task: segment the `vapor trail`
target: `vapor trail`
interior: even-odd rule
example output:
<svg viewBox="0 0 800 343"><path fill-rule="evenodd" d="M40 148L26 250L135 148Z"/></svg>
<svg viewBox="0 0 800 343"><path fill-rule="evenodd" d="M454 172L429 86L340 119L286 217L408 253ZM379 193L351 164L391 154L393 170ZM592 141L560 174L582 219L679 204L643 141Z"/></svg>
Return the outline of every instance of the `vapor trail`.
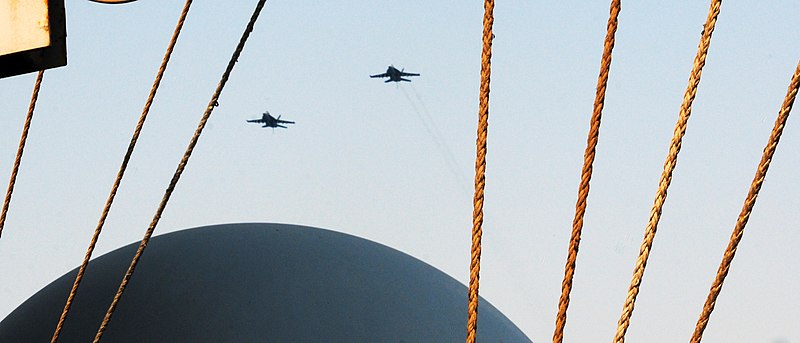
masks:
<svg viewBox="0 0 800 343"><path fill-rule="evenodd" d="M468 184L464 175L460 170L453 154L437 127L420 96L412 85L412 90L420 106L417 106L404 87L399 87L426 130L433 140L448 169L449 169L460 189L468 194L471 192L466 188ZM422 111L418 110L421 106Z"/></svg>

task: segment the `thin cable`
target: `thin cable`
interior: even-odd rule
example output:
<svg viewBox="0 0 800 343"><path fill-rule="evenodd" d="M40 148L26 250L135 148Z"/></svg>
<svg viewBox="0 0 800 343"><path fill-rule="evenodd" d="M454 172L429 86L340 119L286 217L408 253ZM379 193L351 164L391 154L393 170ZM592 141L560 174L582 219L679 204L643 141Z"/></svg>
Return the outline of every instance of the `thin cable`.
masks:
<svg viewBox="0 0 800 343"><path fill-rule="evenodd" d="M468 297L467 343L474 343L476 339L478 307L479 280L484 196L486 160L489 108L489 102L491 66L491 51L493 35L492 31L493 21L494 0L484 0L485 11L483 25L480 93L479 98L479 107L476 145L475 182L472 237L470 269L470 279Z"/></svg>
<svg viewBox="0 0 800 343"><path fill-rule="evenodd" d="M38 72L33 91L32 96L20 140L10 179L2 209L0 212L0 236L1 238L11 199L23 153L32 119L40 88L41 83L43 78L44 70Z"/></svg>
<svg viewBox="0 0 800 343"><path fill-rule="evenodd" d="M192 0L187 0L178 21L164 56L136 127L109 195L105 204L99 220L72 287L51 340L51 343L56 343L76 295L97 242L129 162L156 94L159 86L191 5Z"/></svg>
<svg viewBox="0 0 800 343"><path fill-rule="evenodd" d="M219 97L224 87L228 80L233 68L239 57L259 15L267 0L259 0L252 16L221 78L214 93L182 158L151 222L135 254L127 271L122 280L111 304L107 311L94 339L95 343L99 343L107 326L144 251L177 184L183 172L205 126L213 110L218 104Z"/></svg>
<svg viewBox="0 0 800 343"><path fill-rule="evenodd" d="M692 343L699 343L701 339L722 288L725 279L729 271L731 264L743 235L745 227L751 214L776 149L800 87L800 63L798 63L772 131L771 135L765 148L762 157L739 216L732 233L730 241L724 254L715 279L712 285L691 340Z"/></svg>
<svg viewBox="0 0 800 343"><path fill-rule="evenodd" d="M654 238L667 194L667 190L671 182L673 172L676 166L678 154L681 148L682 141L691 112L693 102L695 98L710 44L711 37L719 14L722 0L712 0L707 18L689 79L689 83L681 106L679 118L675 128L669 151L660 180L653 206L650 213L650 218L640 250L621 316L618 323L614 343L622 343L629 325L634 308L635 301L639 291L647 261L651 250Z"/></svg>
<svg viewBox="0 0 800 343"><path fill-rule="evenodd" d="M597 83L596 94L584 158L581 179L570 241L561 294L553 339L554 343L561 343L563 338L574 275L586 208L593 168L594 161L606 91L615 40L615 35L618 25L618 16L621 9L621 0L612 0L610 7L610 14L607 25L607 33L605 39L601 62L600 72Z"/></svg>

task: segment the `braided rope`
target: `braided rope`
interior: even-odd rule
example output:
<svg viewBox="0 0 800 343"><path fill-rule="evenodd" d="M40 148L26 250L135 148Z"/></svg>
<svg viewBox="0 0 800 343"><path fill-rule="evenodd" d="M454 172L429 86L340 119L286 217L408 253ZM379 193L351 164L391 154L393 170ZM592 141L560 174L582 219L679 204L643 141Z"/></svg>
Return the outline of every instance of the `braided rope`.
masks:
<svg viewBox="0 0 800 343"><path fill-rule="evenodd" d="M474 343L476 339L478 307L478 299L481 247L485 177L487 144L488 124L488 111L490 87L492 35L494 0L484 0L485 12L483 22L484 29L482 39L483 43L481 63L481 77L479 107L479 115L476 144L475 183L471 255L470 268L470 279L468 297L467 343Z"/></svg>
<svg viewBox="0 0 800 343"><path fill-rule="evenodd" d="M681 148L682 141L691 112L692 103L695 98L710 44L711 37L719 14L722 0L712 0L700 43L683 101L680 110L680 115L675 128L669 151L660 180L653 206L650 213L650 218L640 250L621 316L619 320L614 341L616 343L622 343L628 328L647 262L667 194L667 190L671 182L673 172L676 166L678 154Z"/></svg>
<svg viewBox="0 0 800 343"><path fill-rule="evenodd" d="M24 124L18 148L4 201L2 209L0 212L0 237L1 237L7 215L9 208L12 195L25 146L34 111L43 77L44 72L43 70L38 72L27 114L26 120Z"/></svg>
<svg viewBox="0 0 800 343"><path fill-rule="evenodd" d="M158 89L184 23L192 2L192 0L187 0L178 21L159 69L128 147L110 193L104 206L102 213L90 242L90 243L71 289L50 343L56 343L58 339L83 277L115 197L129 162Z"/></svg>
<svg viewBox="0 0 800 343"><path fill-rule="evenodd" d="M713 282L691 340L692 343L699 343L701 339L722 288L725 279L729 271L731 264L743 235L745 227L748 221L771 162L784 128L800 87L800 62L794 73L768 142L764 150L762 157L739 216L715 278Z"/></svg>
<svg viewBox="0 0 800 343"><path fill-rule="evenodd" d="M621 9L621 0L612 0L610 7L610 14L607 25L607 33L605 39L601 62L600 73L598 77L596 92L585 154L574 219L564 277L553 339L553 343L561 343L563 338L574 275L586 208L593 168L592 166L594 161L606 91L615 40L615 35L618 25L618 16Z"/></svg>
<svg viewBox="0 0 800 343"><path fill-rule="evenodd" d="M95 336L94 341L96 343L100 341L130 279L161 217L169 199L177 184L183 172L205 126L213 110L218 104L218 100L223 89L228 80L233 68L239 57L259 15L267 0L259 0L259 1L242 36L212 97L208 104L195 132L180 162L152 220L135 254L127 271L122 280L111 304Z"/></svg>

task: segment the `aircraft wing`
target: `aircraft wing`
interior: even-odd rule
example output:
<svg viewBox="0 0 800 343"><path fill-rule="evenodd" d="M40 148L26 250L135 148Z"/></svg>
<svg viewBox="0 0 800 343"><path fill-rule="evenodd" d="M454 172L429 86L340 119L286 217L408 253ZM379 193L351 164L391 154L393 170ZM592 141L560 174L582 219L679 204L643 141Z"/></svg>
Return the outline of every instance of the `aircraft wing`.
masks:
<svg viewBox="0 0 800 343"><path fill-rule="evenodd" d="M278 120L277 119L277 123L293 124L294 124L296 123L292 121Z"/></svg>
<svg viewBox="0 0 800 343"><path fill-rule="evenodd" d="M420 76L420 74L416 73L410 73L402 72L401 70L400 75L403 76Z"/></svg>
<svg viewBox="0 0 800 343"><path fill-rule="evenodd" d="M387 73L382 73L384 74L370 75L371 78L383 78L391 76Z"/></svg>
<svg viewBox="0 0 800 343"><path fill-rule="evenodd" d="M254 123L264 123L264 120L260 119L254 119L252 120L247 120L247 122Z"/></svg>

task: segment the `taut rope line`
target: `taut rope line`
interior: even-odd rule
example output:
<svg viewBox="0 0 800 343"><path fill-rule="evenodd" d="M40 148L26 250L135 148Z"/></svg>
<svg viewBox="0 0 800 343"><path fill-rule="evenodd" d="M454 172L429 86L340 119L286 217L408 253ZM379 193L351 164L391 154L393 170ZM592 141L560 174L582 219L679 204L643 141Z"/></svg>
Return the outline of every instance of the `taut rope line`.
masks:
<svg viewBox="0 0 800 343"><path fill-rule="evenodd" d="M247 26L221 78L211 99L208 104L195 132L182 158L151 222L135 254L127 271L122 280L111 304L96 334L94 341L95 343L100 342L101 338L134 271L157 225L171 195L175 188L186 165L213 110L218 104L218 100L223 89L228 80L233 68L239 57L259 15L267 0L259 0Z"/></svg>
<svg viewBox="0 0 800 343"><path fill-rule="evenodd" d="M681 148L682 141L691 112L692 103L695 98L710 44L711 37L719 14L722 0L712 0L707 18L689 79L689 83L681 106L679 118L675 128L669 151L660 180L653 206L650 213L650 219L645 231L645 235L640 250L631 282L619 321L614 340L615 343L623 343L634 308L635 301L638 294L644 272L667 194L667 190L671 182L673 172L676 166L678 154Z"/></svg>
<svg viewBox="0 0 800 343"><path fill-rule="evenodd" d="M553 339L553 343L562 343L571 292L584 219L592 174L594 161L606 91L615 40L615 35L618 25L618 16L621 9L621 0L612 0L610 7L610 14L607 25L607 33L605 39L601 62L600 72L597 83L596 94L584 158L581 179L578 193L578 197L569 247L558 311Z"/></svg>
<svg viewBox="0 0 800 343"><path fill-rule="evenodd" d="M155 79L132 137L109 195L106 202L84 258L71 289L50 343L56 343L75 297L97 242L129 162L156 94L184 23L192 2L192 0L187 0L177 23Z"/></svg>
<svg viewBox="0 0 800 343"><path fill-rule="evenodd" d="M765 178L773 156L775 152L784 128L800 87L800 62L793 75L784 100L773 128L771 135L765 148L760 162L741 211L732 233L731 238L724 254L715 279L713 282L691 340L692 343L699 343L711 315L729 269L743 235L744 230L757 199L758 194Z"/></svg>
<svg viewBox="0 0 800 343"><path fill-rule="evenodd" d="M467 343L474 343L476 339L478 307L479 278L480 266L484 195L487 144L488 120L491 66L491 51L493 35L492 31L493 21L494 0L484 0L485 11L483 23L481 70L481 79L479 101L479 107L476 145L475 182L472 237L470 268L470 279L468 297Z"/></svg>
<svg viewBox="0 0 800 343"><path fill-rule="evenodd" d="M27 114L26 120L24 124L18 148L4 201L2 209L0 212L0 237L1 237L7 215L9 208L12 195L25 146L34 111L43 77L44 72L43 70L38 72Z"/></svg>

